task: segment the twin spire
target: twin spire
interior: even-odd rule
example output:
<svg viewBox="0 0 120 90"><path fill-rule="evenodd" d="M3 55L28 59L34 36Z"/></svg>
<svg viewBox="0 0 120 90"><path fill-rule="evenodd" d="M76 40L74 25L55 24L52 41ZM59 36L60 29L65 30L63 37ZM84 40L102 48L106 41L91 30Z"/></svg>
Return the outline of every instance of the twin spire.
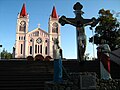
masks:
<svg viewBox="0 0 120 90"><path fill-rule="evenodd" d="M20 15L20 16L24 16L22 17L27 16L26 7L25 8L25 3L24 3L21 10Z"/></svg>
<svg viewBox="0 0 120 90"><path fill-rule="evenodd" d="M53 6L53 8L51 16L53 18L58 18L58 17L55 6Z"/></svg>
<svg viewBox="0 0 120 90"><path fill-rule="evenodd" d="M20 15L20 16L25 17L23 16L27 16L26 8L25 3L24 3L21 10ZM57 14L55 6L53 6L53 8L51 16L53 18L58 18L58 14Z"/></svg>

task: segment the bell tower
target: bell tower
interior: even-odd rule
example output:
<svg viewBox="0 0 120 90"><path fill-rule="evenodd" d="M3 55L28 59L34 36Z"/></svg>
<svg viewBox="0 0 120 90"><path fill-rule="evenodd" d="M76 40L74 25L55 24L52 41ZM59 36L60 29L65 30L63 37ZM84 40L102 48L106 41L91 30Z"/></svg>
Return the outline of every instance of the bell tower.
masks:
<svg viewBox="0 0 120 90"><path fill-rule="evenodd" d="M27 45L28 41L27 43L28 39L27 37L28 29L29 19L29 15L27 14L25 4L23 4L21 11L18 15L17 20L16 35L15 51L15 58L26 58L27 53L28 53L27 48L28 46L27 47L28 43Z"/></svg>
<svg viewBox="0 0 120 90"><path fill-rule="evenodd" d="M59 46L60 44L60 25L58 21L59 19L58 14L57 14L55 6L53 6L53 8L52 12L50 16L48 26L49 24L48 28L49 38L49 56L53 57L53 53L54 43L54 41L57 37L59 41Z"/></svg>

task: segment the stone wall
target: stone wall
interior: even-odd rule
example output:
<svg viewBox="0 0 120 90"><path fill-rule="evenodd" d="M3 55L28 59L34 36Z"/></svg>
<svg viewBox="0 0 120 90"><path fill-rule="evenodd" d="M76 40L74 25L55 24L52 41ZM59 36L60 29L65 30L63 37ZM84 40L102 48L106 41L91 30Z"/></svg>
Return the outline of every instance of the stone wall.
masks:
<svg viewBox="0 0 120 90"><path fill-rule="evenodd" d="M45 82L45 89L43 90L120 90L120 79L106 80L102 80L97 78L95 73L91 72L93 73L83 72L85 73L72 73L70 77L71 77L71 80L65 80L65 81L61 83L57 83L50 81L52 82L48 81L50 82ZM81 81L81 77L82 77L85 76L88 78L84 79L84 81L85 82ZM81 85L85 86L84 87L84 88L80 86L83 86ZM84 85L83 84L84 83Z"/></svg>

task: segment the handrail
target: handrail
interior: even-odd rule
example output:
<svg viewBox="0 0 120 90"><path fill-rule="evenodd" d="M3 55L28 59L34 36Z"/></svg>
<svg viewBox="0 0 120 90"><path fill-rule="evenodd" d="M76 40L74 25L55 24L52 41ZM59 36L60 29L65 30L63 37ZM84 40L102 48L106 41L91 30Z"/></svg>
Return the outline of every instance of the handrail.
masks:
<svg viewBox="0 0 120 90"><path fill-rule="evenodd" d="M69 80L71 80L71 79L68 73L67 72L67 71L63 65L62 64L62 68Z"/></svg>
<svg viewBox="0 0 120 90"><path fill-rule="evenodd" d="M114 53L111 52L109 53L119 58L120 60L120 56L119 56Z"/></svg>
<svg viewBox="0 0 120 90"><path fill-rule="evenodd" d="M62 64L62 67L67 77L73 84L79 88L79 87L71 78L68 74L64 66Z"/></svg>

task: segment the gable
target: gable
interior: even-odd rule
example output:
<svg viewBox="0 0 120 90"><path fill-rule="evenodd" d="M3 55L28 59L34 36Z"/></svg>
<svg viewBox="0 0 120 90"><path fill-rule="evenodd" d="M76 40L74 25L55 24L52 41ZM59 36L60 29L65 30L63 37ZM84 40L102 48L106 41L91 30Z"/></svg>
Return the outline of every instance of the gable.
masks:
<svg viewBox="0 0 120 90"><path fill-rule="evenodd" d="M41 36L44 37L48 37L49 34L43 30L39 28L37 28L32 31L28 32L28 36L33 37L37 37Z"/></svg>

